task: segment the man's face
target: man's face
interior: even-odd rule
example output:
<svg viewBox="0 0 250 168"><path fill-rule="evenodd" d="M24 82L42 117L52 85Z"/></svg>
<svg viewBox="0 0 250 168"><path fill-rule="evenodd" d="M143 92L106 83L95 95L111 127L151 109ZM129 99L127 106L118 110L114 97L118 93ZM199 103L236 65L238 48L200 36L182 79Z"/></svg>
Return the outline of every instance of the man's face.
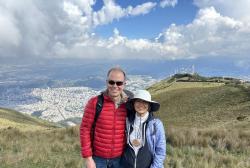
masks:
<svg viewBox="0 0 250 168"><path fill-rule="evenodd" d="M109 75L106 84L107 82L107 87L109 96L112 98L119 97L122 92L124 88L125 82L125 78L123 72L119 71L114 71L116 70L112 71L111 71Z"/></svg>

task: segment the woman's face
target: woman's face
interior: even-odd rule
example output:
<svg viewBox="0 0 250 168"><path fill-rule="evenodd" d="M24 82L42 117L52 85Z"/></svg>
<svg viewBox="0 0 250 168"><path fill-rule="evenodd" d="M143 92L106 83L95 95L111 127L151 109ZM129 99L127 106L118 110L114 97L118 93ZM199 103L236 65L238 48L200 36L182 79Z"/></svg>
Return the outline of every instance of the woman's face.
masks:
<svg viewBox="0 0 250 168"><path fill-rule="evenodd" d="M142 116L148 111L149 107L149 103L140 99L136 99L134 103L134 106L135 110L137 113L142 115Z"/></svg>

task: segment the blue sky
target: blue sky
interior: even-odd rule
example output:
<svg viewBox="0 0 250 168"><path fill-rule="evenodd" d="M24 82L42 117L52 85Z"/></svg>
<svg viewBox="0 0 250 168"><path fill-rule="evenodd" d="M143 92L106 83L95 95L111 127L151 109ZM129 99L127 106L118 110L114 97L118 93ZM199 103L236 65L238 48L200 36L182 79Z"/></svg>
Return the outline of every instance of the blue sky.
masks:
<svg viewBox="0 0 250 168"><path fill-rule="evenodd" d="M112 36L114 28L117 28L121 34L129 38L149 38L147 39L153 38L173 23L179 25L191 23L194 18L197 12L198 8L194 5L193 6L192 1L183 0L185 1L180 1L174 6L163 8L158 4L151 12L144 15L140 15L135 17L130 16L123 19L115 20L112 23L95 28L95 33L103 37L108 37ZM143 3L143 1L129 0L124 1L117 1L121 6L125 7L130 5L135 6ZM97 1L100 2L96 4L98 10L100 9L100 5L103 5L102 1ZM156 0L151 2L157 2Z"/></svg>
<svg viewBox="0 0 250 168"><path fill-rule="evenodd" d="M54 60L58 59L107 60L147 60L170 61L176 60L180 61L191 60L214 60L210 62L229 60L237 67L250 71L250 0L159 0L155 1L151 0L146 1L140 0L59 0L52 1L34 0L24 0L20 1L12 0L0 0L0 61L7 60Z"/></svg>

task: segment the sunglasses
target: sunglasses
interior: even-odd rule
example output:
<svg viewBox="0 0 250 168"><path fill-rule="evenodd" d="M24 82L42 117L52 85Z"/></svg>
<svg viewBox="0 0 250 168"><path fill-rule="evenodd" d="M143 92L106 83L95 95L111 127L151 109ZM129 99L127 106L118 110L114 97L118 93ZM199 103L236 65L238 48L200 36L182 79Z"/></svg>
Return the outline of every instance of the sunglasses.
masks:
<svg viewBox="0 0 250 168"><path fill-rule="evenodd" d="M122 81L118 81L108 80L108 82L111 86L112 85L116 84L117 86L121 86L125 83Z"/></svg>

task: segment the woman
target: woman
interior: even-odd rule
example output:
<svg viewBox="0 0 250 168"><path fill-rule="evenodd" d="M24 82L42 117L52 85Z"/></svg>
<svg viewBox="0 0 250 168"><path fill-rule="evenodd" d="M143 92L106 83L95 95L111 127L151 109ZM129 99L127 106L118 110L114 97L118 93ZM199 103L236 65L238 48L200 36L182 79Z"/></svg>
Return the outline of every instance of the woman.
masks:
<svg viewBox="0 0 250 168"><path fill-rule="evenodd" d="M166 156L166 140L165 136L164 127L161 121L153 116L153 112L159 110L160 104L157 102L151 100L151 96L149 92L145 90L139 90L135 92L134 96L127 104L128 115L126 123L126 129L127 141L125 150L121 160L121 162L124 168L164 168L164 160Z"/></svg>

